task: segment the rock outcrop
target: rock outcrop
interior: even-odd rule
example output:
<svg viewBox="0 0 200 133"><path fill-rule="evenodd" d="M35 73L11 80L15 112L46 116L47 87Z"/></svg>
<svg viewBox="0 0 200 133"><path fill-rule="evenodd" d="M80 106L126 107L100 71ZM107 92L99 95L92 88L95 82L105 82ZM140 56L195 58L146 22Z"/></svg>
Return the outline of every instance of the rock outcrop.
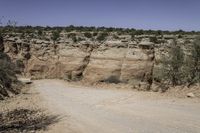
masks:
<svg viewBox="0 0 200 133"><path fill-rule="evenodd" d="M154 80L154 75L157 74L157 68L160 66L159 61L160 57L167 52L167 48L170 44L170 41L175 37L157 37L160 42L151 42L150 39L151 36L136 36L132 39L130 35L119 35L118 39L114 38L111 34L107 39L102 42L97 41L94 37L93 39L83 38L82 33L72 33L81 38L86 41L73 41L69 36L70 33L62 33L60 39L56 44L56 53L55 48L53 41L49 40L49 41L42 39L32 39L28 40L25 38L24 40L17 37L13 40L10 36L6 38L6 46L5 51L11 58L15 62L18 67L18 72L27 77L31 77L32 79L49 78L58 78L75 81L80 80L93 84L99 82L118 83L120 82L130 84L137 88L148 90L150 90ZM186 41L186 39L180 39L177 41Z"/></svg>

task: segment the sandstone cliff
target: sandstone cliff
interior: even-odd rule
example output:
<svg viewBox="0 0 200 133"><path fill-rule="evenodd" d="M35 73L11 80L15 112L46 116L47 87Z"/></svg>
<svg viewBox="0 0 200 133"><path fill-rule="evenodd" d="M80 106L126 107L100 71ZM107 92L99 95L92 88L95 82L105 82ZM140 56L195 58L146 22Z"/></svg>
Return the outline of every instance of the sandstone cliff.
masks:
<svg viewBox="0 0 200 133"><path fill-rule="evenodd" d="M73 35L77 38L82 38L81 41L75 41L69 36L71 33L61 33L60 40L56 42L56 50L52 39L24 38L20 38L19 35L14 37L6 36L6 46L5 51L11 58L15 62L18 69L18 74L34 79L49 78L58 78L75 81L80 80L90 83L104 82L113 83L123 82L122 83L132 84L133 86L141 89L150 90L156 76L160 74L157 71L160 65L159 60L162 55L167 53L167 50L170 46L170 41L176 36L156 36L158 41L159 42L152 42L150 38L156 35L146 35L136 36L133 38L129 35L120 35L116 38L114 33L109 34L107 38L103 41L97 41L96 37L90 38L86 38L82 33L73 33ZM189 43L193 41L193 38L189 37L183 37L185 38L178 39L179 43ZM50 38L50 34L47 34L46 38Z"/></svg>

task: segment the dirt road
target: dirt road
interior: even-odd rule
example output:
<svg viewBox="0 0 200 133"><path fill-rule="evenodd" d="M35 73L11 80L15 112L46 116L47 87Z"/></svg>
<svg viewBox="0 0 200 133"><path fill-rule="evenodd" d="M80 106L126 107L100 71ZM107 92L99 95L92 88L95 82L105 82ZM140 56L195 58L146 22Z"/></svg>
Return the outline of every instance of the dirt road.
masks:
<svg viewBox="0 0 200 133"><path fill-rule="evenodd" d="M178 99L172 98L160 97L158 93L138 92L130 90L104 89L100 89L81 87L75 87L67 85L64 81L54 80L42 80L38 81L34 81L32 88L37 90L43 98L43 102L46 108L47 108L53 113L58 114L63 117L62 121L51 127L48 132L53 133L57 132L62 133L74 132L79 133L200 133L200 103L194 100L186 99Z"/></svg>

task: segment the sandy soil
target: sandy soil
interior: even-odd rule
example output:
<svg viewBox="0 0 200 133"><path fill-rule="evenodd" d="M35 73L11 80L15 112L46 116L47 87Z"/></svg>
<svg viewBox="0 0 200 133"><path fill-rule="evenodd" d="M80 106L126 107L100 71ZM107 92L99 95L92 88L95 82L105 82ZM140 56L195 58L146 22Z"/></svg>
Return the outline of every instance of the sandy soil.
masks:
<svg viewBox="0 0 200 133"><path fill-rule="evenodd" d="M139 92L127 89L107 89L77 86L69 84L63 81L57 80L38 80L33 83L31 89L39 93L40 97L42 98L39 103L41 107L48 109L52 114L58 115L63 118L61 121L49 127L48 133L57 133L55 132L64 133L199 133L200 129L200 103L199 99L195 99L177 98L166 96L160 95L160 93L146 92Z"/></svg>
<svg viewBox="0 0 200 133"><path fill-rule="evenodd" d="M62 120L62 117L59 115L55 115L48 110L48 108L45 108L45 102L41 102L43 101L43 99L39 93L34 89L30 89L30 88L31 87L27 86L22 89L22 93L2 101L0 101L0 133L43 133L44 131L49 129L49 128L54 126L54 125Z"/></svg>

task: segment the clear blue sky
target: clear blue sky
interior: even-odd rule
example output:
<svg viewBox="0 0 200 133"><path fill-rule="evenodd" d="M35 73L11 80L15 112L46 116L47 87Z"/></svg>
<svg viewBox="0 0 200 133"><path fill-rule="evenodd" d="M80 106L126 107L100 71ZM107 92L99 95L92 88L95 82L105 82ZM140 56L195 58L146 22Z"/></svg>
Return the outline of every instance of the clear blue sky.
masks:
<svg viewBox="0 0 200 133"><path fill-rule="evenodd" d="M187 30L193 30L200 31L200 0L0 0L0 16L5 16L4 22L9 19L18 21L18 25L24 25L59 26L75 25L84 26L95 26L118 27L130 28L143 29L151 29L172 30L176 30L180 29Z"/></svg>

